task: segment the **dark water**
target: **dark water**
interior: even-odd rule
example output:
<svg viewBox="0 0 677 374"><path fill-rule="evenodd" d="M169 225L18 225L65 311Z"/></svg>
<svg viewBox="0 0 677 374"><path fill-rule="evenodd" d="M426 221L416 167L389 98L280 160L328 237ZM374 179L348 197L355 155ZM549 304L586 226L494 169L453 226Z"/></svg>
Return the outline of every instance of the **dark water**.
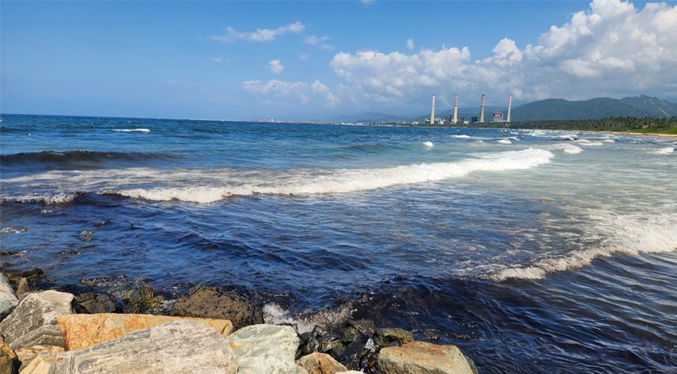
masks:
<svg viewBox="0 0 677 374"><path fill-rule="evenodd" d="M677 155L674 140L649 137L534 131L241 123L232 122L2 115L0 130L1 259L11 269L43 268L58 284L82 284L93 279L132 281L142 279L161 290L185 289L191 284L236 285L257 291L269 322L296 321L303 326L318 316L339 322L346 317L375 319L379 324L414 330L419 339L460 346L483 373L677 373L677 289L674 285L677 266Z"/></svg>

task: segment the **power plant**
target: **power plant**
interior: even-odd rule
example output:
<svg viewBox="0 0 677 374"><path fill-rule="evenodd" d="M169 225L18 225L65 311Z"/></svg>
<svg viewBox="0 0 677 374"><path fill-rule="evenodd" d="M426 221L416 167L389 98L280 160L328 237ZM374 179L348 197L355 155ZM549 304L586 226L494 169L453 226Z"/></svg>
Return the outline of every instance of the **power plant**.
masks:
<svg viewBox="0 0 677 374"><path fill-rule="evenodd" d="M466 123L464 117L459 117L458 111L459 109L459 95L455 93L454 101L453 116L449 116L436 120L435 115L435 94L433 94L431 104L431 113L430 118L425 121L432 125L441 124L451 124ZM512 93L508 95L507 118L503 118L504 111L493 111L491 122L504 122L508 123L511 122ZM470 123L485 123L485 101L486 95L482 93L481 98L480 114L479 117L472 116Z"/></svg>

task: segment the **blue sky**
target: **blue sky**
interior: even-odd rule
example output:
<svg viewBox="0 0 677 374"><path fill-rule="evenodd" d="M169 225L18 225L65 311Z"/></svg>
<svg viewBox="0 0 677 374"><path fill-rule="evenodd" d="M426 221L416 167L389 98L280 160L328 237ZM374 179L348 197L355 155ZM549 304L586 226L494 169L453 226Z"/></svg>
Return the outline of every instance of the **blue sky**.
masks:
<svg viewBox="0 0 677 374"><path fill-rule="evenodd" d="M431 94L436 94L439 110L449 109L458 93L461 106L478 106L480 94L487 94L487 105L504 105L511 93L516 103L552 98L576 100L605 96L618 98L646 94L677 102L677 6L674 1L659 2L608 0L578 1L343 1L147 1L143 2L107 1L3 1L1 5L0 112L17 113L250 120L268 118L310 120L369 111L409 115L425 114L429 109Z"/></svg>

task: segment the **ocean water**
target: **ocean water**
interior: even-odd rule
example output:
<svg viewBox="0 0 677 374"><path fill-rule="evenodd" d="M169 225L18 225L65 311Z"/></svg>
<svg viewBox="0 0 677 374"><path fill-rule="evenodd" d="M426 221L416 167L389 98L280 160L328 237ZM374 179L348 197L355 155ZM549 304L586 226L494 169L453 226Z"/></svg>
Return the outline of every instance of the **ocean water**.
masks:
<svg viewBox="0 0 677 374"><path fill-rule="evenodd" d="M269 322L293 322L310 329L313 322L339 323L348 317L375 319L380 326L394 326L414 331L418 339L459 346L483 373L677 373L677 140L666 138L594 133L485 129L250 123L215 121L2 115L0 125L0 259L10 269L42 268L59 285L142 279L159 290L184 290L192 284L236 285L256 292Z"/></svg>

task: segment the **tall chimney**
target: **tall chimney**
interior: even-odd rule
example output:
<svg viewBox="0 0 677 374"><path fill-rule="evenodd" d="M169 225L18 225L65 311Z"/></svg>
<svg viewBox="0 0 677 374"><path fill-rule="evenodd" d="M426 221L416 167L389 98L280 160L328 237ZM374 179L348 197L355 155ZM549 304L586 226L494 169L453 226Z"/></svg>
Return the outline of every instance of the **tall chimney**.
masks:
<svg viewBox="0 0 677 374"><path fill-rule="evenodd" d="M484 123L484 118L485 100L485 96L486 95L482 94L481 99L481 109L479 123Z"/></svg>
<svg viewBox="0 0 677 374"><path fill-rule="evenodd" d="M510 123L511 121L511 110L512 96L510 93L508 100L507 118L507 122Z"/></svg>
<svg viewBox="0 0 677 374"><path fill-rule="evenodd" d="M430 124L433 125L435 124L435 96L433 93L432 98L431 114L430 119Z"/></svg>
<svg viewBox="0 0 677 374"><path fill-rule="evenodd" d="M457 124L458 122L458 94L456 94L455 97L454 105L453 120L452 124Z"/></svg>

